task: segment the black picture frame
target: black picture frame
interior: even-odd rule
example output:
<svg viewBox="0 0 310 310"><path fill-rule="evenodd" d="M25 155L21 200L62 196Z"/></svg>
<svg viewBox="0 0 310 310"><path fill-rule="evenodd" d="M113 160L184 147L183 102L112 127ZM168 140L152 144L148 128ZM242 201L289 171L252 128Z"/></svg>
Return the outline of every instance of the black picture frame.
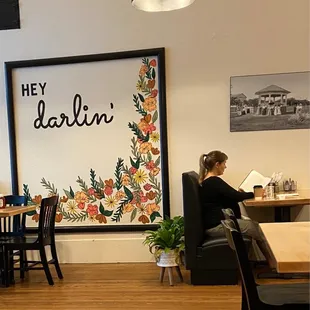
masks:
<svg viewBox="0 0 310 310"><path fill-rule="evenodd" d="M236 133L241 132L268 131L289 130L301 130L310 128L310 122L307 116L310 111L309 85L310 71L298 71L294 72L279 72L264 74L240 75L230 76L230 132Z"/></svg>
<svg viewBox="0 0 310 310"><path fill-rule="evenodd" d="M158 87L160 130L161 160L162 182L162 194L163 216L170 216L169 187L168 156L167 129L166 94L165 57L165 48L156 48L95 54L64 57L25 60L4 62L6 89L6 93L9 139L10 159L12 190L12 194L16 195L20 194L19 181L19 169L17 161L16 126L14 110L13 81L13 71L22 68L61 65L85 63L103 61L148 57L156 56L158 62L157 66L158 70ZM55 226L56 233L77 233L100 232L111 232L138 231L153 230L157 228L159 224L150 224L144 225L131 225L77 226ZM27 229L28 232L33 232L37 229L32 227Z"/></svg>
<svg viewBox="0 0 310 310"><path fill-rule="evenodd" d="M20 29L20 17L19 0L0 0L0 31L5 30Z"/></svg>

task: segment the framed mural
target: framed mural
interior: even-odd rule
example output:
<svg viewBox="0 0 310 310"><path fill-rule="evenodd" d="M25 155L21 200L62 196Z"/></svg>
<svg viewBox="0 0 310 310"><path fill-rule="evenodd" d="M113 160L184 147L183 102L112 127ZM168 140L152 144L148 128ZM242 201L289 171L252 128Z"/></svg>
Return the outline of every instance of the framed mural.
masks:
<svg viewBox="0 0 310 310"><path fill-rule="evenodd" d="M25 194L28 198L28 204L38 205L37 210L27 214L27 228L32 231L37 227L42 197L59 194L60 202L56 217L56 232L140 231L157 227L156 223L169 213L168 153L167 148L166 100L165 81L165 48L152 49L58 58L5 62L11 165L12 187L13 194Z"/></svg>
<svg viewBox="0 0 310 310"><path fill-rule="evenodd" d="M304 72L271 74L244 76L237 76L231 77L230 112L230 132L245 131L279 130L290 129L310 129L310 95L309 91L310 81L310 71Z"/></svg>

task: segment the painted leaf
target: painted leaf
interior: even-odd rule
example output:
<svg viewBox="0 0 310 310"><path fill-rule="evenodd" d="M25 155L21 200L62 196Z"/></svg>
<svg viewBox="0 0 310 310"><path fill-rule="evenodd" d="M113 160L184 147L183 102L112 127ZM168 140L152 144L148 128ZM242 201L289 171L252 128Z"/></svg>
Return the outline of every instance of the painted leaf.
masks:
<svg viewBox="0 0 310 310"><path fill-rule="evenodd" d="M74 198L75 194L71 186L70 187L70 193L73 198Z"/></svg>
<svg viewBox="0 0 310 310"><path fill-rule="evenodd" d="M113 211L108 210L104 210L103 215L107 216L105 217L110 217L112 215Z"/></svg>
<svg viewBox="0 0 310 310"><path fill-rule="evenodd" d="M33 211L30 211L26 213L28 216L32 216L36 214L37 213L34 209Z"/></svg>
<svg viewBox="0 0 310 310"><path fill-rule="evenodd" d="M104 207L100 201L99 210L101 214L104 214L105 210Z"/></svg>
<svg viewBox="0 0 310 310"><path fill-rule="evenodd" d="M159 155L155 162L155 166L159 166L160 162L160 157Z"/></svg>
<svg viewBox="0 0 310 310"><path fill-rule="evenodd" d="M139 156L136 162L136 167L134 168L139 169L140 165L140 161L141 159Z"/></svg>
<svg viewBox="0 0 310 310"><path fill-rule="evenodd" d="M68 199L74 199L74 195L73 197L70 192L64 189L63 190L65 193Z"/></svg>
<svg viewBox="0 0 310 310"><path fill-rule="evenodd" d="M150 152L148 152L147 155L148 161L151 161L152 160L152 156Z"/></svg>
<svg viewBox="0 0 310 310"><path fill-rule="evenodd" d="M145 142L148 142L149 140L149 134L148 132L144 139Z"/></svg>
<svg viewBox="0 0 310 310"><path fill-rule="evenodd" d="M155 199L155 203L158 205L160 203L161 199L161 195L157 195ZM160 186L159 184L158 187Z"/></svg>
<svg viewBox="0 0 310 310"><path fill-rule="evenodd" d="M98 192L100 193L96 192L95 192L94 196L98 199L100 200L101 199L105 198L104 192Z"/></svg>
<svg viewBox="0 0 310 310"><path fill-rule="evenodd" d="M135 218L137 214L137 208L136 208L132 211L130 220L132 223Z"/></svg>
<svg viewBox="0 0 310 310"><path fill-rule="evenodd" d="M152 78L155 79L156 77L156 73L154 69L152 71Z"/></svg>
<svg viewBox="0 0 310 310"><path fill-rule="evenodd" d="M103 188L105 186L103 180L102 181L101 177L99 177L99 182L100 188Z"/></svg>
<svg viewBox="0 0 310 310"><path fill-rule="evenodd" d="M131 191L125 186L124 187L124 191L127 196L129 201L131 201L133 199L133 195Z"/></svg>
<svg viewBox="0 0 310 310"><path fill-rule="evenodd" d="M152 123L155 123L158 118L158 111L156 110L153 115L152 119Z"/></svg>
<svg viewBox="0 0 310 310"><path fill-rule="evenodd" d="M131 157L130 156L130 161L132 166L136 168L135 165L135 163Z"/></svg>
<svg viewBox="0 0 310 310"><path fill-rule="evenodd" d="M153 212L150 216L150 217L152 224L157 217L162 217L159 212Z"/></svg>
<svg viewBox="0 0 310 310"><path fill-rule="evenodd" d="M96 176L95 169L94 171L91 167L90 172L90 176L91 182L95 184L96 182L95 178Z"/></svg>
<svg viewBox="0 0 310 310"><path fill-rule="evenodd" d="M124 160L122 158L118 158L114 174L116 179L115 178L114 188L115 186L117 190L121 189L122 185L122 176L121 172L123 165Z"/></svg>
<svg viewBox="0 0 310 310"><path fill-rule="evenodd" d="M140 163L139 157L136 162L130 157L130 161L132 166L137 169L139 169Z"/></svg>
<svg viewBox="0 0 310 310"><path fill-rule="evenodd" d="M137 137L139 139L144 141L145 142L149 141L149 134L148 132L146 136L144 136L142 132L139 128L137 124L134 122L130 123L129 121L128 126L134 133Z"/></svg>
<svg viewBox="0 0 310 310"><path fill-rule="evenodd" d="M145 101L143 95L142 95L139 93L138 93L140 101L143 102Z"/></svg>

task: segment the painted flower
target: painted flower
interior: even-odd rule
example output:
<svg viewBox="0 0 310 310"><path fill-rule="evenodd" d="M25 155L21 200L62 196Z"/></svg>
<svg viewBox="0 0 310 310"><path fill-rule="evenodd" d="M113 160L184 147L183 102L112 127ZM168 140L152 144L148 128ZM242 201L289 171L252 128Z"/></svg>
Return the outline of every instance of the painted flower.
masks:
<svg viewBox="0 0 310 310"><path fill-rule="evenodd" d="M157 149L159 148L153 148L152 146L151 151L153 155L157 155L161 152Z"/></svg>
<svg viewBox="0 0 310 310"><path fill-rule="evenodd" d="M142 105L143 105L144 110L151 112L157 109L157 102L156 98L151 97L147 97L143 103Z"/></svg>
<svg viewBox="0 0 310 310"><path fill-rule="evenodd" d="M105 183L104 192L107 195L112 195L113 191L114 183L112 179L110 178L109 180L105 180L104 183Z"/></svg>
<svg viewBox="0 0 310 310"><path fill-rule="evenodd" d="M32 220L34 220L36 222L40 221L39 220L39 214L35 213L37 214L35 214L32 216Z"/></svg>
<svg viewBox="0 0 310 310"><path fill-rule="evenodd" d="M148 191L153 187L148 183L144 185L143 188L147 191Z"/></svg>
<svg viewBox="0 0 310 310"><path fill-rule="evenodd" d="M147 133L151 134L152 132L156 130L156 126L152 123L149 124L145 127L144 132Z"/></svg>
<svg viewBox="0 0 310 310"><path fill-rule="evenodd" d="M97 193L97 192L94 193L94 197L99 200L103 198L103 192L104 191L100 190L101 193Z"/></svg>
<svg viewBox="0 0 310 310"><path fill-rule="evenodd" d="M152 59L149 64L151 65L149 66L156 67L156 60L154 59Z"/></svg>
<svg viewBox="0 0 310 310"><path fill-rule="evenodd" d="M143 215L139 216L138 221L143 223L144 224L150 223L149 222L149 218L145 215L141 214Z"/></svg>
<svg viewBox="0 0 310 310"><path fill-rule="evenodd" d="M125 205L123 211L125 213L130 213L135 208L133 204L129 203Z"/></svg>
<svg viewBox="0 0 310 310"><path fill-rule="evenodd" d="M113 188L109 186L105 186L104 189L104 193L109 196L110 194L111 196L113 192Z"/></svg>
<svg viewBox="0 0 310 310"><path fill-rule="evenodd" d="M153 200L156 196L156 193L152 191L151 191L147 193L146 192L146 196L149 200Z"/></svg>
<svg viewBox="0 0 310 310"><path fill-rule="evenodd" d="M160 208L157 204L153 203L149 203L151 204L147 204L146 207L146 211L148 215L150 215L154 212L158 212L160 209Z"/></svg>
<svg viewBox="0 0 310 310"><path fill-rule="evenodd" d="M63 218L63 214L61 213L57 213L55 217L55 222L59 223L60 222L61 222Z"/></svg>
<svg viewBox="0 0 310 310"><path fill-rule="evenodd" d="M143 119L146 123L150 123L150 122L152 118L151 114L146 114L148 115L144 116L145 117L140 120L142 121Z"/></svg>
<svg viewBox="0 0 310 310"><path fill-rule="evenodd" d="M76 203L80 204L81 203L86 203L88 202L88 198L86 194L84 192L78 191L77 193L76 191L74 198L76 202Z"/></svg>
<svg viewBox="0 0 310 310"><path fill-rule="evenodd" d="M133 191L133 199L131 200L131 204L136 204L140 203L140 196L139 192L135 191L134 193Z"/></svg>
<svg viewBox="0 0 310 310"><path fill-rule="evenodd" d="M137 171L138 170L134 167L131 167L129 170L132 175L136 173Z"/></svg>
<svg viewBox="0 0 310 310"><path fill-rule="evenodd" d="M91 222L95 222L96 220L96 216L98 215L89 215L88 220Z"/></svg>
<svg viewBox="0 0 310 310"><path fill-rule="evenodd" d="M66 203L68 200L69 199L65 196L64 195L61 199L60 197L60 203Z"/></svg>
<svg viewBox="0 0 310 310"><path fill-rule="evenodd" d="M32 203L33 201L34 203L39 205L40 203L41 205L42 197L41 195L34 195L36 196L32 199Z"/></svg>
<svg viewBox="0 0 310 310"><path fill-rule="evenodd" d="M95 192L94 188L89 188L88 191L87 191L89 195L94 195L95 193Z"/></svg>
<svg viewBox="0 0 310 310"><path fill-rule="evenodd" d="M122 176L122 185L124 186L128 186L130 182L130 178L129 175L125 174Z"/></svg>
<svg viewBox="0 0 310 310"><path fill-rule="evenodd" d="M150 97L154 98L157 97L158 93L158 90L157 89L153 89L151 92L151 93Z"/></svg>
<svg viewBox="0 0 310 310"><path fill-rule="evenodd" d="M141 131L145 132L145 131L147 128L148 127L148 123L143 119L140 119L142 120L138 123L138 127Z"/></svg>
<svg viewBox="0 0 310 310"><path fill-rule="evenodd" d="M78 203L78 207L81 211L82 210L85 208L85 203Z"/></svg>
<svg viewBox="0 0 310 310"><path fill-rule="evenodd" d="M76 207L77 207L75 202L72 200L70 200L67 204L67 211L72 214L72 213L76 213Z"/></svg>
<svg viewBox="0 0 310 310"><path fill-rule="evenodd" d="M152 160L148 162L147 162L145 167L146 167L147 170L153 170L155 168L155 164L153 160Z"/></svg>
<svg viewBox="0 0 310 310"><path fill-rule="evenodd" d="M158 175L158 174L160 170L160 168L156 167L149 173L154 176Z"/></svg>
<svg viewBox="0 0 310 310"><path fill-rule="evenodd" d="M136 203L136 205L138 209L140 214L144 214L145 212L145 206L140 203Z"/></svg>
<svg viewBox="0 0 310 310"><path fill-rule="evenodd" d="M134 179L138 184L145 183L147 179L148 178L146 173L141 169L139 169L134 176Z"/></svg>
<svg viewBox="0 0 310 310"><path fill-rule="evenodd" d="M148 200L147 196L144 195L142 191L140 193L140 202L143 203L147 202Z"/></svg>
<svg viewBox="0 0 310 310"><path fill-rule="evenodd" d="M140 146L139 148L139 152L142 154L146 154L151 150L152 146L153 145L149 142L143 142Z"/></svg>
<svg viewBox="0 0 310 310"><path fill-rule="evenodd" d="M155 80L148 80L147 87L151 89L153 89L155 85Z"/></svg>
<svg viewBox="0 0 310 310"><path fill-rule="evenodd" d="M106 217L102 214L97 214L95 218L95 219L99 221L99 223L105 223L106 225L107 221Z"/></svg>
<svg viewBox="0 0 310 310"><path fill-rule="evenodd" d="M105 198L104 202L105 206L110 208L114 208L117 203L117 201L115 197L113 196L109 196Z"/></svg>
<svg viewBox="0 0 310 310"><path fill-rule="evenodd" d="M146 210L144 205L141 205L137 203L137 207L139 211L140 215L141 214L138 218L138 221L144 223L142 224L146 224L150 222L149 218L145 215Z"/></svg>
<svg viewBox="0 0 310 310"><path fill-rule="evenodd" d="M106 187L107 186L114 188L113 187L114 183L112 179L110 178L111 179L107 180L104 181Z"/></svg>
<svg viewBox="0 0 310 310"><path fill-rule="evenodd" d="M87 212L89 216L94 216L98 214L98 206L96 205L88 204L86 211Z"/></svg>
<svg viewBox="0 0 310 310"><path fill-rule="evenodd" d="M137 91L141 91L143 88L143 82L142 81L138 81L136 85L136 87Z"/></svg>
<svg viewBox="0 0 310 310"><path fill-rule="evenodd" d="M115 195L115 199L118 201L124 198L125 196L126 198L126 194L122 191L117 191Z"/></svg>
<svg viewBox="0 0 310 310"><path fill-rule="evenodd" d="M150 138L152 142L158 142L159 141L159 137L160 137L158 132L154 132L150 134Z"/></svg>
<svg viewBox="0 0 310 310"><path fill-rule="evenodd" d="M133 204L137 204L138 208L139 207L141 207L140 203L144 203L148 201L148 198L144 195L143 191L136 191L134 192L133 193L133 198L131 202ZM138 205L139 203L139 206Z"/></svg>
<svg viewBox="0 0 310 310"><path fill-rule="evenodd" d="M148 66L146 65L142 65L139 71L139 75L142 76L144 76L148 71Z"/></svg>

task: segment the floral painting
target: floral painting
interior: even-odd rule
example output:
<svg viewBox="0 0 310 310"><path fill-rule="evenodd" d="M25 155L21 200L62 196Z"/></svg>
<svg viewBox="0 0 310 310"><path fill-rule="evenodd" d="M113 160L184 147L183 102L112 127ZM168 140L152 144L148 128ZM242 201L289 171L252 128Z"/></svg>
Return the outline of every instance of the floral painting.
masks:
<svg viewBox="0 0 310 310"><path fill-rule="evenodd" d="M114 173L108 177L99 175L93 167L89 171L89 179L80 178L78 169L76 179L66 188L59 188L56 183L44 177L39 181L42 187L42 191L33 193L30 186L26 183L23 184L23 194L27 197L28 205L37 205L36 210L28 213L28 222L38 223L40 214L40 204L43 197L58 195L60 199L56 216L56 226L73 223L79 223L83 225L93 224L101 226L120 224L128 225L132 224L144 226L148 224L154 224L164 217L163 206L163 188L161 180L162 166L162 156L159 100L158 69L158 57L141 57L141 66L137 69L136 92L132 96L132 108L136 113L137 118L128 122L128 127L131 137L128 142L128 148L130 148L130 158L123 158L120 153L115 159ZM126 222L123 221L126 214Z"/></svg>

